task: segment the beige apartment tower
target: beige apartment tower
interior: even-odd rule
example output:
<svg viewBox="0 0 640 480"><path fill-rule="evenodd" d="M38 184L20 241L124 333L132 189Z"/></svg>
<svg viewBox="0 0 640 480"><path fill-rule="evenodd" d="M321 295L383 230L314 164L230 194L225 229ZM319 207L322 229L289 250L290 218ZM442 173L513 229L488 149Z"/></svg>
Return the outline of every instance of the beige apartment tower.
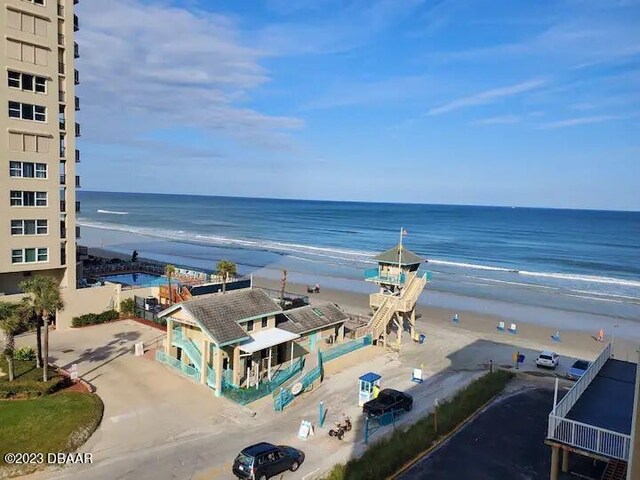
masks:
<svg viewBox="0 0 640 480"><path fill-rule="evenodd" d="M19 293L19 282L34 275L47 275L56 278L67 296L76 289L76 240L79 235L76 226L76 214L79 210L75 191L80 185L75 169L80 159L75 140L80 134L80 125L75 121L80 102L74 92L79 80L74 64L79 52L74 39L79 24L73 9L78 0L3 0L0 18L2 33L0 59L3 86L0 90L0 222L0 296Z"/></svg>

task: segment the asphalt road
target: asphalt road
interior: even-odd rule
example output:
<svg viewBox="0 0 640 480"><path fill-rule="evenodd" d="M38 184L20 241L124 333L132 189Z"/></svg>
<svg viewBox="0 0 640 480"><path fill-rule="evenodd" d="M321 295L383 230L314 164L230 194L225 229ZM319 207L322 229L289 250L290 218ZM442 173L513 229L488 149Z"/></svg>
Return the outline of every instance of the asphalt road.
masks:
<svg viewBox="0 0 640 480"><path fill-rule="evenodd" d="M469 479L478 480L545 480L549 478L550 466L550 447L544 444L546 433L548 415L553 402L553 392L549 390L530 390L507 398L493 405L454 436L445 444L433 453L416 464L399 478L403 480L415 480L427 478L431 480ZM591 470L593 464L575 455L571 457L571 470L578 469L583 473L585 469Z"/></svg>

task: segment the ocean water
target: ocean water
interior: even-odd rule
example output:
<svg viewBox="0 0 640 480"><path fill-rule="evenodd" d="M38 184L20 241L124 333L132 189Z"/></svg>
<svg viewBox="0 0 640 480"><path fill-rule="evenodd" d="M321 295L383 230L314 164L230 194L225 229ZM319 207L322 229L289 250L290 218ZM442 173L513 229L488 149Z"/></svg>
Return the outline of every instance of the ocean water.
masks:
<svg viewBox="0 0 640 480"><path fill-rule="evenodd" d="M83 191L78 194L83 206L79 224L84 225L82 244L108 247L127 254L136 248L141 255L195 267L212 268L221 257L237 262L241 273L256 273L278 279L280 269L287 269L290 280L371 292L371 287L362 281L362 270L372 265L372 256L395 245L402 226L409 232L403 241L406 247L429 260L425 267L435 273L424 302L443 306L453 302L452 297L483 300L476 309L489 311L491 305L503 304L549 308L582 314L589 318L600 316L640 322L640 212L622 212L463 206L285 200L150 194L103 193Z"/></svg>

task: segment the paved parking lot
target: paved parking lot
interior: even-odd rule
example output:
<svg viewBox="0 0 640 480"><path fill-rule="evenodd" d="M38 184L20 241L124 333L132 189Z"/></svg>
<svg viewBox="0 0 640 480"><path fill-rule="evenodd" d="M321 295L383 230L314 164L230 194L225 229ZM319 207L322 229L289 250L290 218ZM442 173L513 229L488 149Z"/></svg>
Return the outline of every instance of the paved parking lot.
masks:
<svg viewBox="0 0 640 480"><path fill-rule="evenodd" d="M553 401L553 391L546 389L534 389L516 394L497 402L430 455L415 465L401 476L400 480L415 480L427 478L434 480L449 480L455 478L481 480L545 480L549 478L550 470L550 447L545 444L547 420ZM602 471L602 465L595 465L583 457L572 455L569 470L579 472L589 478L599 478ZM564 479L577 478L570 475L564 475L560 477Z"/></svg>

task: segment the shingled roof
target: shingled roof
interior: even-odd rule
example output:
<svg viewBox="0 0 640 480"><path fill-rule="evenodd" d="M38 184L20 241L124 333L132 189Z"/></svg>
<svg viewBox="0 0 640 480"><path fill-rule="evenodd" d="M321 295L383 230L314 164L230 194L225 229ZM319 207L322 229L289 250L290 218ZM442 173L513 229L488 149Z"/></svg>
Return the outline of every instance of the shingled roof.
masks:
<svg viewBox="0 0 640 480"><path fill-rule="evenodd" d="M239 324L239 322L276 314L282 312L281 308L263 291L258 289L244 289L221 294L208 295L184 302L162 312L160 316L164 316L181 307L204 327L218 344L222 344L237 340L248 338L249 336Z"/></svg>
<svg viewBox="0 0 640 480"><path fill-rule="evenodd" d="M374 257L373 260L382 263L393 264L397 265L399 261L399 246L396 246ZM426 259L420 257L403 246L402 247L401 265L413 265L422 263L426 261Z"/></svg>
<svg viewBox="0 0 640 480"><path fill-rule="evenodd" d="M305 306L285 311L279 318L287 318L284 322L277 324L278 328L294 333L300 334L328 327L335 324L345 322L350 317L336 305L329 303L322 304Z"/></svg>

